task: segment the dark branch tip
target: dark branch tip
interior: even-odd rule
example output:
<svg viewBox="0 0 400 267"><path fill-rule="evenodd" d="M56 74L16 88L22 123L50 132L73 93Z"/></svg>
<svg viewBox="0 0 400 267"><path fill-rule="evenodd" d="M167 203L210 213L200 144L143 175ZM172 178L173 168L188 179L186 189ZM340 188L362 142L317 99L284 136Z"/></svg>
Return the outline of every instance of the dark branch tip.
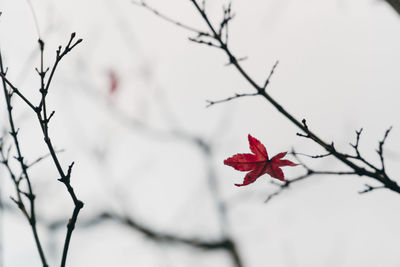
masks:
<svg viewBox="0 0 400 267"><path fill-rule="evenodd" d="M45 50L44 49L44 44L43 40L39 39L38 41L40 48L41 51Z"/></svg>

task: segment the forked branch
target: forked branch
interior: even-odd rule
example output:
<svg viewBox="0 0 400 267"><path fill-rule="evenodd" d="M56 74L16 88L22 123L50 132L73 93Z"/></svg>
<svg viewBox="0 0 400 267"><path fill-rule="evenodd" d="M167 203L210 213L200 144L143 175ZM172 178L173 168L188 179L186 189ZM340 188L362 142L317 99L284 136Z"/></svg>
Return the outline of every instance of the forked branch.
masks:
<svg viewBox="0 0 400 267"><path fill-rule="evenodd" d="M0 62L1 68L0 75L2 78L3 85L8 111L11 131L10 132L13 137L15 147L17 151L17 155L16 159L20 162L22 173L21 178L16 177L12 172L8 165L8 159L2 152L3 164L7 167L16 187L17 197L15 201L20 209L21 209L29 221L32 228L42 261L44 267L48 267L38 238L36 228L36 219L34 211L34 197L27 170L28 166L24 161L20 148L17 136L18 132L15 128L12 115L11 97L15 94L20 97L35 114L40 125L49 154L60 176L58 180L64 184L74 204L74 209L68 223L66 235L63 248L61 263L60 267L65 267L69 247L72 234L80 211L83 207L83 202L78 199L70 182L73 163L69 165L68 170L65 172L62 167L49 135L49 123L55 112L53 110L49 115L47 111L46 99L55 73L60 62L70 51L82 41L82 39L75 40L76 33L72 33L67 45L63 48L59 46L56 52L55 62L51 68L44 68L44 49L45 43L39 39L40 57L40 67L36 69L40 79L40 87L39 91L41 95L40 103L36 106L33 102L26 98L16 86L6 78L6 74L3 70L2 62L0 56ZM30 214L25 209L21 194L27 197L31 203ZM21 180L25 180L28 185L28 192L23 192L19 187ZM9 92L7 86L12 90ZM49 76L46 77L49 71ZM38 161L42 160L39 157Z"/></svg>

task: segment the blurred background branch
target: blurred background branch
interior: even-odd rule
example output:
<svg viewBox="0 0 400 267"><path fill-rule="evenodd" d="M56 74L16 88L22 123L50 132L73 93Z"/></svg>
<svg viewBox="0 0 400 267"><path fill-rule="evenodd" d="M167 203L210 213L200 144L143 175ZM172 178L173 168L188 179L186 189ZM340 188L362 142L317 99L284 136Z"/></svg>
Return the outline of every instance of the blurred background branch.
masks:
<svg viewBox="0 0 400 267"><path fill-rule="evenodd" d="M400 15L400 0L384 0L398 13L396 14Z"/></svg>

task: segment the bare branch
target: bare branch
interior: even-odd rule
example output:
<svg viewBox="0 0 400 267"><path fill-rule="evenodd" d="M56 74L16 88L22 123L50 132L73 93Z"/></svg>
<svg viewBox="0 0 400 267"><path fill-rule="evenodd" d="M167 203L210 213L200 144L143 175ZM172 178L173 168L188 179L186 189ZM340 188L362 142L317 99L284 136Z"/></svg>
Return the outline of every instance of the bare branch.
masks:
<svg viewBox="0 0 400 267"><path fill-rule="evenodd" d="M60 180L66 186L67 190L73 201L75 206L71 217L67 226L67 231L63 251L61 263L61 267L65 267L68 249L73 230L80 210L83 206L83 202L76 197L74 190L70 183L70 177L73 164L69 166L67 174L63 171L55 150L50 139L48 131L48 124L51 118L54 114L54 110L48 118L47 114L46 97L52 80L58 65L62 58L66 55L77 45L82 42L82 38L74 41L76 34L72 33L68 42L64 50L60 45L56 53L56 58L46 83L45 78L49 68L45 69L43 65L44 64L43 55L45 43L39 38L40 58L40 69L35 68L40 78L40 87L41 99L40 104L36 107L6 78L4 73L0 53L0 74L2 78L5 97L9 116L9 120L11 129L10 133L13 137L15 146L18 154L15 158L19 161L22 171L21 179L11 176L14 181L17 193L17 197L16 202L21 210L25 213L25 208L21 196L22 195L29 199L30 203L30 213L27 217L31 226L41 259L44 267L48 266L40 243L36 228L36 218L34 206L35 194L34 196L27 169L30 167L24 163L24 159L21 152L17 136L18 132L15 128L11 111L12 110L11 101L12 94L8 92L7 85L11 87L12 93L16 93L35 113L39 122L49 153L61 177ZM28 192L24 192L19 188L19 184L22 179L26 180L28 187ZM8 164L8 160L3 160L3 163ZM38 162L44 158L39 158L34 164Z"/></svg>

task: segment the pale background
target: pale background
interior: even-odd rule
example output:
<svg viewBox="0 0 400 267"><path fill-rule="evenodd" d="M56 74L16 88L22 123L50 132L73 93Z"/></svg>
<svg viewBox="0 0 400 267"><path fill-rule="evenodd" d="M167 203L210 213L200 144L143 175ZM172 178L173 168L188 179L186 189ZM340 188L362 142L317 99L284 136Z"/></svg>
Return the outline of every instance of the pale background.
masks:
<svg viewBox="0 0 400 267"><path fill-rule="evenodd" d="M52 64L58 44L65 45L72 31L85 40L62 61L47 102L57 112L49 127L55 146L67 149L60 157L65 166L75 160L72 182L78 195L86 204L78 219L84 220L106 209L126 212L152 228L170 233L216 239L221 233L217 212L209 187L206 165L209 159L215 168L220 197L227 202L228 229L234 237L246 267L271 266L400 266L399 244L400 228L400 196L385 189L359 196L368 179L353 177L314 177L293 186L267 204L262 203L276 188L266 175L250 186L238 188L232 184L242 181L244 174L222 164L224 159L238 152L248 152L247 133L251 134L263 142L271 155L294 148L305 153L324 153L312 142L296 136L297 129L262 98L244 98L205 109L207 99L214 100L253 90L233 68L224 66L228 59L220 51L188 42L189 33L165 22L127 0L111 1L57 1L31 1L38 20L41 38L46 42L46 63ZM386 148L387 170L393 178L400 174L399 88L400 80L400 18L384 1L368 0L278 0L235 0L233 6L236 16L230 27L230 46L238 57L249 56L243 65L257 81L262 82L277 59L281 60L268 88L269 93L299 119L306 118L310 127L327 141L334 141L337 149L350 152L349 142L354 142L356 128L365 127L361 145L366 157L372 161L379 162L375 150L386 129L393 126ZM79 222L71 243L68 266L172 266L233 266L225 253L201 251L180 245L158 244L112 221L84 229ZM0 0L0 45L9 77L27 96L38 100L38 77L34 70L39 64L37 44L38 35L28 2L21 0ZM41 266L28 224L16 210L1 213L1 250L0 267ZM54 166L48 159L31 170L39 215L49 220L69 218L73 207L64 187L58 182ZM31 161L47 152L34 115L15 98L15 111L25 157ZM205 29L202 20L188 0L148 0L149 4L182 22ZM51 232L41 227L40 231L51 266L58 266L65 230ZM196 146L179 138L153 132L169 132L174 129L203 138L213 145L213 158L206 158ZM14 192L6 172L1 168L0 185L2 201L12 204L8 197ZM347 170L340 164L330 159L308 161L314 168L324 170ZM120 83L118 90L112 97L108 92L108 73L111 69L117 73ZM208 10L215 23L219 20L223 2L208 0ZM284 169L287 178L296 177L305 171L300 167ZM2 95L1 128L8 127ZM132 125L127 118L138 120L151 128Z"/></svg>

